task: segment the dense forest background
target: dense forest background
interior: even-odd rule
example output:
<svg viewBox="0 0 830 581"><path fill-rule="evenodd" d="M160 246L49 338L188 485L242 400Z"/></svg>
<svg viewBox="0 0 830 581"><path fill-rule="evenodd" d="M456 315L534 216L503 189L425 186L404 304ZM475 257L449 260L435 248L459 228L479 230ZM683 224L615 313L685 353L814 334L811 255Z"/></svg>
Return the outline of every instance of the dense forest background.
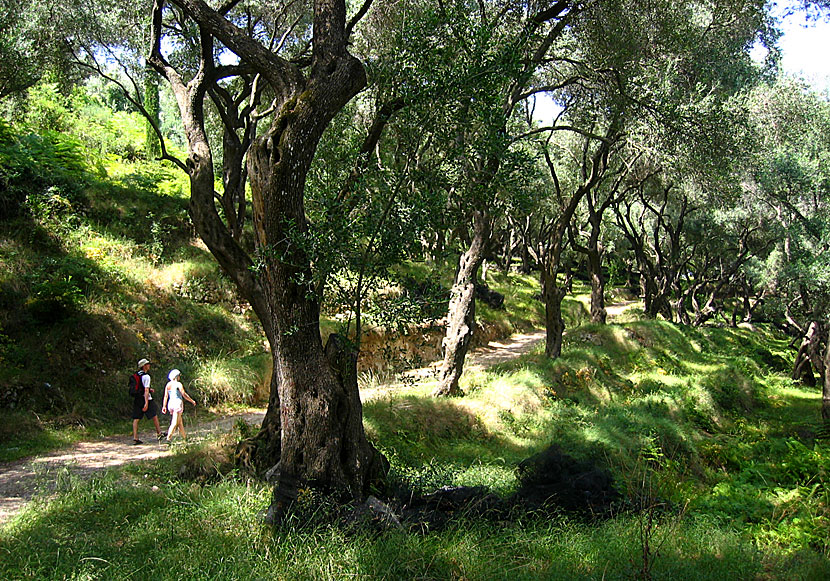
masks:
<svg viewBox="0 0 830 581"><path fill-rule="evenodd" d="M0 461L12 461L86 439L129 432L126 379L141 356L158 363L156 382L175 366L204 407L200 420L265 406L262 426L239 425L225 437L179 448L174 457L88 482L67 477L57 495L33 504L1 532L6 577L111 578L126 561L145 562L142 536L171 538L153 561L152 577L176 576L177 551L194 541L211 547L185 568L185 577L370 578L820 578L830 571L827 424L830 419L830 108L826 96L779 72L776 22L763 2L580 2L323 2L161 0L131 4L64 1L42 5L2 0L0 12ZM529 329L545 329L542 346L512 363L464 371L470 348ZM190 532L179 541L164 522L169 498L180 498L173 526ZM404 372L435 361L434 374L418 379ZM555 492L540 500L528 492L556 481ZM798 6L821 18L824 5Z"/></svg>

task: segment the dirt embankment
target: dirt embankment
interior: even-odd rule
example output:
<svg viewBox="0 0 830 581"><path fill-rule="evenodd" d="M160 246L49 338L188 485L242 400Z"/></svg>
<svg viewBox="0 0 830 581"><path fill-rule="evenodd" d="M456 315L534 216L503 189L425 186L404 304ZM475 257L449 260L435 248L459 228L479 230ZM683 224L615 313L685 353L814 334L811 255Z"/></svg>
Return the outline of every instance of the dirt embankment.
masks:
<svg viewBox="0 0 830 581"><path fill-rule="evenodd" d="M405 334L385 332L381 330L370 330L361 342L361 349L358 365L359 371L369 371L378 372L417 368L440 359L442 355L442 343L445 333L444 325L440 322L428 327L412 329ZM477 324L471 342L471 349L487 346L490 342L511 337L512 330L508 326L485 322Z"/></svg>

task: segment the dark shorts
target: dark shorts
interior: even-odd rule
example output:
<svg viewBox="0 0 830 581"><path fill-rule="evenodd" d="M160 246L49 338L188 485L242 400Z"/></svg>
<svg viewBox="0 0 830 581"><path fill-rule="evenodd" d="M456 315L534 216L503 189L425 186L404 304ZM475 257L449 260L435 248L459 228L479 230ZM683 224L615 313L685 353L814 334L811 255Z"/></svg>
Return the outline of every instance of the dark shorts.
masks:
<svg viewBox="0 0 830 581"><path fill-rule="evenodd" d="M149 400L148 407L146 412L143 411L144 403L144 397L134 399L132 414L132 419L142 419L143 416L149 419L156 417L158 412L155 400Z"/></svg>

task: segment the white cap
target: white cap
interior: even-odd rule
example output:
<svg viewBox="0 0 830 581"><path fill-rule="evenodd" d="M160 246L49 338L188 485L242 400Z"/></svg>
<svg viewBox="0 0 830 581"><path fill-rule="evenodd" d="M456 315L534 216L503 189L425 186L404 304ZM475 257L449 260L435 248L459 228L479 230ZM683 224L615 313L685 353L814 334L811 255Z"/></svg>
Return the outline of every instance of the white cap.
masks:
<svg viewBox="0 0 830 581"><path fill-rule="evenodd" d="M169 372L168 377L169 380L172 381L180 375L180 371L178 369L174 369Z"/></svg>
<svg viewBox="0 0 830 581"><path fill-rule="evenodd" d="M148 359L144 358L141 359L140 359L138 363L138 367L139 369L143 368L143 366L150 363L150 362Z"/></svg>

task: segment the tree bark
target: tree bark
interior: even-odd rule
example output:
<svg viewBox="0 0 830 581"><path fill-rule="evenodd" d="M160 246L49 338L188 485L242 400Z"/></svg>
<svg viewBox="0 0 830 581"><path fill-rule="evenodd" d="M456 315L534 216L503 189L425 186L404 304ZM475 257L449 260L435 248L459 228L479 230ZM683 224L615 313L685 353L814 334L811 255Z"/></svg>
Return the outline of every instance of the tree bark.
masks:
<svg viewBox="0 0 830 581"><path fill-rule="evenodd" d="M484 250L490 232L489 219L483 213L476 211L473 217L473 236L469 248L460 258L459 267L451 293L451 298L448 312L447 331L442 343L444 355L439 378L439 384L432 394L435 396L452 396L461 394L459 381L463 371L463 365L475 328L475 286L478 270L482 262Z"/></svg>
<svg viewBox="0 0 830 581"><path fill-rule="evenodd" d="M366 497L369 485L383 470L378 454L365 438L362 423L362 412L356 380L356 355L350 354L337 373L333 371L321 341L319 322L320 309L318 300L310 285L313 279L310 261L301 244L308 230L304 207L305 182L319 139L333 116L365 83L365 75L359 62L347 53L330 61L324 83L312 76L305 91L287 102L269 130L252 145L248 160L253 206L253 221L259 248L266 250L262 278L274 323L276 345L273 369L279 378L280 425L282 430L278 482L267 519L276 521L296 498L298 486L309 485L353 498Z"/></svg>
<svg viewBox="0 0 830 581"><path fill-rule="evenodd" d="M312 287L312 265L303 245L308 229L304 207L304 193L307 175L321 136L337 112L367 84L362 64L348 52L344 0L315 0L311 70L307 77L293 64L280 58L201 0L171 0L199 27L202 63L193 79L186 83L161 54L162 0L156 0L153 15L153 50L149 61L170 83L177 99L188 143L187 171L191 182L190 214L199 234L259 317L271 347L274 365L268 411L259 434L248 450L239 450L256 466L279 460L278 482L268 514L269 521L277 521L296 497L298 486L310 485L351 498L364 498L373 480L382 475L389 466L365 438L356 379L356 355L337 343L325 351L320 337L319 303ZM266 79L276 95L277 113L268 130L251 144L246 166L251 187L255 241L259 253L257 265L241 247L218 214L214 197L213 158L204 125L204 99L214 79L214 36Z"/></svg>
<svg viewBox="0 0 830 581"><path fill-rule="evenodd" d="M825 423L830 423L830 331L828 331L827 345L824 355L824 367L825 371L823 384L822 387L822 417Z"/></svg>
<svg viewBox="0 0 830 581"><path fill-rule="evenodd" d="M816 381L813 368L813 358L811 354L816 352L817 348L819 325L818 321L812 321L809 325L795 358L792 379L799 381L811 387L816 385Z"/></svg>
<svg viewBox="0 0 830 581"><path fill-rule="evenodd" d="M591 322L602 324L606 324L607 316L605 305L604 295L605 281L601 271L601 253L599 248L592 248L588 255L588 261L591 280Z"/></svg>
<svg viewBox="0 0 830 581"><path fill-rule="evenodd" d="M603 204L597 209L592 198L595 192L589 192L585 198L588 202L589 220L591 228L588 239L585 245L580 244L574 228L568 229L572 248L585 255L586 259L591 286L591 295L590 314L592 323L606 324L607 315L605 305L604 294L605 280L602 273L602 264L603 248L600 241L602 214L607 205ZM572 288L567 290L572 293Z"/></svg>
<svg viewBox="0 0 830 581"><path fill-rule="evenodd" d="M552 359L558 358L562 351L565 323L562 315L561 304L568 291L564 287L560 287L556 279L558 273L551 274L547 269L542 269L543 285L543 294L545 305L546 338L545 351L546 356Z"/></svg>

